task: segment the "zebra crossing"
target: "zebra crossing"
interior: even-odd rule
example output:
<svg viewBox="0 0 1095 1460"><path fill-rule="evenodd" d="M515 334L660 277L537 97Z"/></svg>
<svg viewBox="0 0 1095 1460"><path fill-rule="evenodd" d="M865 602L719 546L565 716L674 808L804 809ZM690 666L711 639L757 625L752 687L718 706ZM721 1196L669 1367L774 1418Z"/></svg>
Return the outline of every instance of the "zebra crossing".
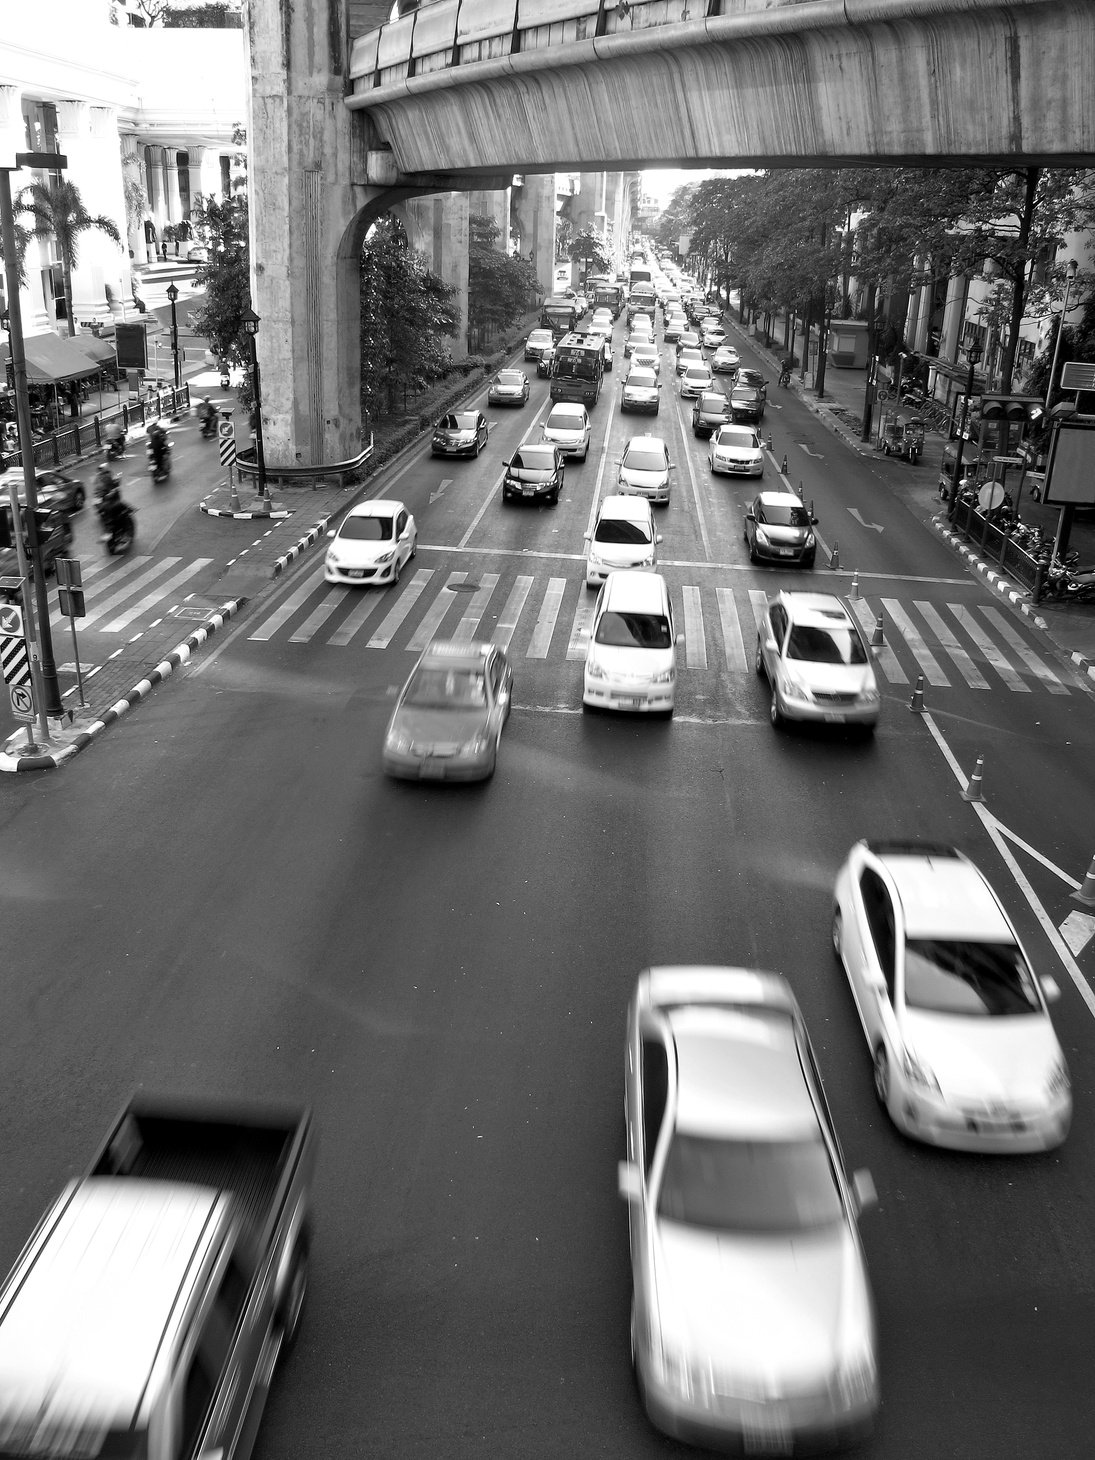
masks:
<svg viewBox="0 0 1095 1460"><path fill-rule="evenodd" d="M136 555L120 563L106 558L80 563L86 613L76 621L80 631L91 629L107 635L129 634L151 611L163 611L184 599L194 580L215 561L211 558L200 557L187 561L175 556L154 557ZM68 618L60 612L55 599L50 614L51 627L60 628L68 624Z"/></svg>
<svg viewBox="0 0 1095 1460"><path fill-rule="evenodd" d="M285 639L290 643L418 652L435 637L492 639L516 658L531 661L584 661L597 598L581 578L499 571L485 572L419 567L392 591L325 589L320 572L308 576L246 635L254 643ZM1059 695L1091 692L1086 679L1050 657L1043 645L1025 636L1008 614L994 606L883 597L846 599L869 639L881 613L885 640L873 649L880 678L897 687L910 685L920 674L932 689L963 687L979 691L1044 692ZM756 635L767 605L767 591L744 585L669 584L678 633L684 633L679 668L682 673L725 671L736 676L751 670Z"/></svg>

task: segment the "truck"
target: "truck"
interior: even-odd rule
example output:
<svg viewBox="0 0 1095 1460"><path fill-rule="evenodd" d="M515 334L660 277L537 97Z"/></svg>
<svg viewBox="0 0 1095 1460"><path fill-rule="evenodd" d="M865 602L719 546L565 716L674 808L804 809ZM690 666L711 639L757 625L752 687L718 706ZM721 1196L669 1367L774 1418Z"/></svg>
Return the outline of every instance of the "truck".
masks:
<svg viewBox="0 0 1095 1460"><path fill-rule="evenodd" d="M593 285L593 309L604 307L611 311L613 321L618 318L624 306L625 290L621 284L604 279L595 281Z"/></svg>
<svg viewBox="0 0 1095 1460"><path fill-rule="evenodd" d="M628 294L627 313L627 324L631 324L636 313L647 313L653 321L656 305L656 294L653 284L648 282L638 282L632 286Z"/></svg>
<svg viewBox="0 0 1095 1460"><path fill-rule="evenodd" d="M551 329L556 343L566 334L574 330L577 324L578 312L574 299L561 295L552 295L545 299L541 310L540 327Z"/></svg>
<svg viewBox="0 0 1095 1460"><path fill-rule="evenodd" d="M69 1182L40 1221L0 1290L0 1455L59 1460L246 1460L253 1448L275 1367L297 1335L305 1296L311 1233L311 1191L316 1139L309 1111L241 1107L139 1094L123 1109L85 1175Z"/></svg>

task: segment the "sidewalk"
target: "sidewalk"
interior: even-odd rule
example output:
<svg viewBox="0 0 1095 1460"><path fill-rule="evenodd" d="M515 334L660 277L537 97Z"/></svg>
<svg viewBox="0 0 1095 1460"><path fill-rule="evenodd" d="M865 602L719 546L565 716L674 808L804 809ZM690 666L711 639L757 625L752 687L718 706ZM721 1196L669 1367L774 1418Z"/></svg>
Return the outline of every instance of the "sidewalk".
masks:
<svg viewBox="0 0 1095 1460"><path fill-rule="evenodd" d="M803 386L797 366L790 387L822 423L858 455L877 460L887 476L894 476L889 489L899 494L912 512L941 536L992 589L1045 632L1056 648L1095 681L1095 605L1044 600L1035 606L1026 587L1006 578L995 564L982 558L976 543L970 543L950 525L937 491L945 438L937 432L926 433L924 453L916 466L876 452L872 443L861 440L866 384L865 370L826 367L823 399L818 401L812 372L808 372ZM774 384L786 353L782 348L782 319L772 331L773 346L769 349L738 321L736 309L724 312L730 333L762 358ZM1095 519L1077 519L1073 523L1068 548L1079 551L1081 564L1095 564ZM1051 537L1056 531L1059 509L1045 506L1024 495L1020 508L1023 520L1040 526ZM878 424L877 406L871 432Z"/></svg>

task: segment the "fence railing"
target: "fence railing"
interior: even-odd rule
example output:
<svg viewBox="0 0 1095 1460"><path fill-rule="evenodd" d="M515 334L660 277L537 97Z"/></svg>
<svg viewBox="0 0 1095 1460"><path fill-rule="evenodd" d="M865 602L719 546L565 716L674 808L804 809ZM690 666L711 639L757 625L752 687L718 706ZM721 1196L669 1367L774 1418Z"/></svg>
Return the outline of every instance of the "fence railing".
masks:
<svg viewBox="0 0 1095 1460"><path fill-rule="evenodd" d="M127 431L135 425L166 416L176 416L190 407L189 384L184 384L177 389L173 387L154 391L135 402L127 402L103 411L88 419L81 418L34 443L34 463L36 468L58 467L66 460L82 456L106 444L106 429L113 421L120 420ZM22 466L22 451L11 453L0 452L0 469Z"/></svg>
<svg viewBox="0 0 1095 1460"><path fill-rule="evenodd" d="M1038 603L1042 593L1048 565L1044 557L1035 558L1013 540L1014 526L1004 529L994 524L972 504L960 501L955 504L952 525L978 547L982 554L1030 589L1033 602Z"/></svg>

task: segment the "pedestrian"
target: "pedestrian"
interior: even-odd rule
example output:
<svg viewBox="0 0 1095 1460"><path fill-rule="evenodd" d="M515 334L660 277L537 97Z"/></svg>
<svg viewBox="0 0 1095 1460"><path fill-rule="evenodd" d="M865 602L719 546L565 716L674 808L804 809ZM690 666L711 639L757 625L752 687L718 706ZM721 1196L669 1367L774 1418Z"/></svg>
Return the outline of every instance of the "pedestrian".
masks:
<svg viewBox="0 0 1095 1460"><path fill-rule="evenodd" d="M162 260L166 263L168 255L168 241L165 236L161 241L161 252Z"/></svg>

